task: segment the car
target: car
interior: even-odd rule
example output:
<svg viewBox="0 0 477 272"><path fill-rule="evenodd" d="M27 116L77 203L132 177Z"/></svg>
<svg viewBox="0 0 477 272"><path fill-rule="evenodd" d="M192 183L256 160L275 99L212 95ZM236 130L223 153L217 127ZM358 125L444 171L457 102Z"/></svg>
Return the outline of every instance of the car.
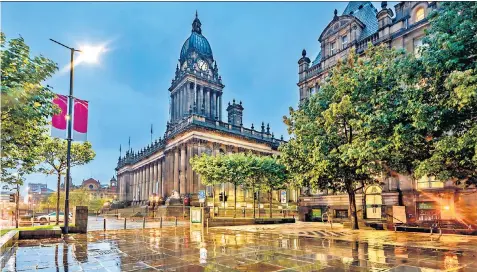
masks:
<svg viewBox="0 0 477 272"><path fill-rule="evenodd" d="M50 221L51 222L56 222L56 212L53 212L46 215L39 216L37 220L40 221L41 224L45 224ZM59 222L63 222L64 220L64 212L60 212L59 215ZM69 219L72 219L72 213L69 213Z"/></svg>

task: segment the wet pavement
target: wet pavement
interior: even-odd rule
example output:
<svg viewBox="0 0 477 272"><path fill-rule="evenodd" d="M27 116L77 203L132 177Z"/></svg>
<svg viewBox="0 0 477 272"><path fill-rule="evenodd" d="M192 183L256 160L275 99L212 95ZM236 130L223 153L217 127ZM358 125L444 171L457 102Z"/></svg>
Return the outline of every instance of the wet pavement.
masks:
<svg viewBox="0 0 477 272"><path fill-rule="evenodd" d="M71 234L60 240L38 240L20 241L2 260L2 271L29 271L33 270L46 271L441 271L477 271L477 238L454 235L432 238L427 234L397 233L386 231L354 231L338 230L344 234L336 237L331 234L313 237L280 232L279 230L294 229L289 225L282 228L254 231L225 228L210 228L209 231L191 229L187 227L167 227L160 229L143 229L107 231L94 231L87 234Z"/></svg>

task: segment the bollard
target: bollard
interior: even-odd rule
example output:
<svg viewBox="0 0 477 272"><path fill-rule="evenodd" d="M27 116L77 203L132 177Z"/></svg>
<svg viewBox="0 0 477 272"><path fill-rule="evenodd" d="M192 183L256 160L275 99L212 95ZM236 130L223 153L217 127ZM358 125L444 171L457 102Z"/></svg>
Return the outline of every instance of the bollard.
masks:
<svg viewBox="0 0 477 272"><path fill-rule="evenodd" d="M124 229L126 229L126 216L124 219Z"/></svg>
<svg viewBox="0 0 477 272"><path fill-rule="evenodd" d="M48 225L52 224L51 223L49 215L48 218Z"/></svg>
<svg viewBox="0 0 477 272"><path fill-rule="evenodd" d="M175 225L177 228L177 215L175 218Z"/></svg>
<svg viewBox="0 0 477 272"><path fill-rule="evenodd" d="M32 228L34 225L34 218L33 217L31 218Z"/></svg>
<svg viewBox="0 0 477 272"><path fill-rule="evenodd" d="M208 234L209 226L209 218L206 219L206 224L207 232Z"/></svg>
<svg viewBox="0 0 477 272"><path fill-rule="evenodd" d="M162 228L163 219L161 215L160 220L160 228Z"/></svg>
<svg viewBox="0 0 477 272"><path fill-rule="evenodd" d="M145 228L146 218L147 217L143 217L143 230Z"/></svg>
<svg viewBox="0 0 477 272"><path fill-rule="evenodd" d="M106 218L104 218L103 221L103 229L105 232L106 228Z"/></svg>

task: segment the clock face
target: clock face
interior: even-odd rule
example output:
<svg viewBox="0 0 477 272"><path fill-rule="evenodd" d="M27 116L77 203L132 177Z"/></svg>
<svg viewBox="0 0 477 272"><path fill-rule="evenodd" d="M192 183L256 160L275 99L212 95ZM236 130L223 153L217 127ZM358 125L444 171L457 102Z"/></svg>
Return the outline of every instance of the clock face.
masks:
<svg viewBox="0 0 477 272"><path fill-rule="evenodd" d="M208 65L205 61L201 60L199 60L197 64L198 64L198 68L203 71L209 70L208 69Z"/></svg>

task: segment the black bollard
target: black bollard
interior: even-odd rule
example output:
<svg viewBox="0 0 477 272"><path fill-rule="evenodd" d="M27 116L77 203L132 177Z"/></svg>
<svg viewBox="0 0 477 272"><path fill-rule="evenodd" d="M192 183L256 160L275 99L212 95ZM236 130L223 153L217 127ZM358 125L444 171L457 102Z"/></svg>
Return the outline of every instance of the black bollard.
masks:
<svg viewBox="0 0 477 272"><path fill-rule="evenodd" d="M177 215L175 218L175 225L177 228Z"/></svg>
<svg viewBox="0 0 477 272"><path fill-rule="evenodd" d="M124 219L124 229L126 229L126 216Z"/></svg>
<svg viewBox="0 0 477 272"><path fill-rule="evenodd" d="M160 218L160 228L162 228L163 220L162 215Z"/></svg>
<svg viewBox="0 0 477 272"><path fill-rule="evenodd" d="M106 228L106 218L104 218L103 221L103 229L105 232Z"/></svg>
<svg viewBox="0 0 477 272"><path fill-rule="evenodd" d="M145 227L146 221L146 217L143 217L143 230Z"/></svg>

